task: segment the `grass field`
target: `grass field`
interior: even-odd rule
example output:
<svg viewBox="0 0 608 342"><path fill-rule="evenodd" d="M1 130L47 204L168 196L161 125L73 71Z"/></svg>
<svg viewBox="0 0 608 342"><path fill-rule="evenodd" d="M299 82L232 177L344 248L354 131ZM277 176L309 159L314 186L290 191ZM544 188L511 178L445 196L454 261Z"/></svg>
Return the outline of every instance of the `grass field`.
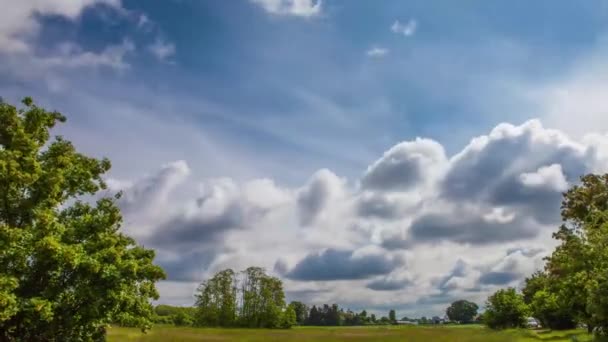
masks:
<svg viewBox="0 0 608 342"><path fill-rule="evenodd" d="M129 341L156 342L161 341L309 341L388 341L429 342L453 341L460 342L505 342L509 341L518 342L549 341L553 342L568 341L592 341L591 337L581 330L558 332L519 330L513 330L498 332L492 331L479 326L414 327L410 326L387 327L383 326L365 327L300 327L287 330L236 329L181 328L166 326L157 326L146 334L142 334L138 329L112 327L108 332L108 342Z"/></svg>

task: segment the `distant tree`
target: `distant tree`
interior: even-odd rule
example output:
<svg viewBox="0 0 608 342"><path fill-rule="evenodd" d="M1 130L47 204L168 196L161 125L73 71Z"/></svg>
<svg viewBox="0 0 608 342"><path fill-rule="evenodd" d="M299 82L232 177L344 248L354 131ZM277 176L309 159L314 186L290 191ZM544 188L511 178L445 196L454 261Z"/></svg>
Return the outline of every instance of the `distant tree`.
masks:
<svg viewBox="0 0 608 342"><path fill-rule="evenodd" d="M371 324L372 323L376 323L377 319L376 320L376 316L375 314L371 314L370 317Z"/></svg>
<svg viewBox="0 0 608 342"><path fill-rule="evenodd" d="M483 320L488 327L495 329L500 329L521 327L525 327L529 311L528 307L523 300L523 296L517 293L514 288L508 288L499 290L489 297L486 303L486 309Z"/></svg>
<svg viewBox="0 0 608 342"><path fill-rule="evenodd" d="M229 269L217 273L210 279L201 283L197 291L196 298L197 313L196 318L196 324L203 326L220 326L224 327L239 326L258 328L273 328L286 327L287 322L291 322L291 311L295 312L294 308L286 310L284 291L280 279L266 275L263 269L256 267L251 267L238 274ZM286 312L289 317L284 317Z"/></svg>
<svg viewBox="0 0 608 342"><path fill-rule="evenodd" d="M322 318L321 313L314 304L310 310L309 317L308 315L307 325L318 326L322 325Z"/></svg>
<svg viewBox="0 0 608 342"><path fill-rule="evenodd" d="M154 309L156 316L154 320L155 323L164 324L171 324L179 326L186 326L193 325L196 314L196 308L192 307L184 307L165 305L157 305Z"/></svg>
<svg viewBox="0 0 608 342"><path fill-rule="evenodd" d="M446 309L446 313L449 319L456 322L463 323L467 323L472 321L477 314L478 309L478 305L472 302L464 300L459 300L454 302Z"/></svg>
<svg viewBox="0 0 608 342"><path fill-rule="evenodd" d="M369 322L369 318L366 310L362 310L360 314L358 315L360 323L361 324L367 324Z"/></svg>
<svg viewBox="0 0 608 342"><path fill-rule="evenodd" d="M379 321L380 324L390 324L391 322L389 318L385 316L383 316Z"/></svg>
<svg viewBox="0 0 608 342"><path fill-rule="evenodd" d="M184 310L180 310L174 315L172 317L173 324L177 326L189 326L193 325L194 321L194 317L190 315L185 311Z"/></svg>
<svg viewBox="0 0 608 342"><path fill-rule="evenodd" d="M391 323L395 323L397 321L396 316L395 310L391 309L389 312L389 317L388 317Z"/></svg>
<svg viewBox="0 0 608 342"><path fill-rule="evenodd" d="M201 283L197 291L196 297L197 315L197 324L203 326L219 326L228 327L236 325L237 311L236 275L233 270L229 269L219 272L210 279Z"/></svg>
<svg viewBox="0 0 608 342"><path fill-rule="evenodd" d="M269 328L286 327L280 324L287 322L292 322L291 317L287 320L280 320L282 319L281 315L285 306L285 298L281 280L275 277L268 276L264 276L261 281L260 297L259 299L261 303L261 311L257 318L258 323L257 327ZM295 311L294 316L293 322L295 322Z"/></svg>
<svg viewBox="0 0 608 342"><path fill-rule="evenodd" d="M61 113L48 111L35 105L31 98L24 98L22 110L0 101L0 341L58 341L105 340L105 327L112 323L149 328L153 318L153 310L149 300L158 298L155 282L166 277L161 268L153 264L154 252L140 246L131 238L121 232L122 215L115 202L119 196L99 199L93 204L82 201L83 196L91 196L106 188L103 177L112 165L108 159L99 160L79 153L71 142L60 137L51 138L51 128L67 120Z"/></svg>
<svg viewBox="0 0 608 342"><path fill-rule="evenodd" d="M292 304L288 305L284 312L282 313L280 321L280 327L283 328L290 328L297 323L296 313L295 309L295 305Z"/></svg>
<svg viewBox="0 0 608 342"><path fill-rule="evenodd" d="M290 304L293 308L295 312L296 316L296 324L301 325L307 324L306 323L308 318L309 312L309 310L307 306L301 302L297 301L292 301Z"/></svg>
<svg viewBox="0 0 608 342"><path fill-rule="evenodd" d="M336 304L332 304L327 313L326 320L326 324L330 326L340 326L342 322L341 317L339 311L339 306Z"/></svg>
<svg viewBox="0 0 608 342"><path fill-rule="evenodd" d="M427 318L424 316L423 316L419 319L419 323L422 324L427 324L429 323Z"/></svg>

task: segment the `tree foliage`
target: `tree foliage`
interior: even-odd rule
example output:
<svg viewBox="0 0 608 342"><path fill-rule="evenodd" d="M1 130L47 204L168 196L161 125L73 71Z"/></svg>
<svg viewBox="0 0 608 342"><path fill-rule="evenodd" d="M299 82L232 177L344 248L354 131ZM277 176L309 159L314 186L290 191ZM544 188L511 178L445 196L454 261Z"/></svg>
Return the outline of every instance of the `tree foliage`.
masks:
<svg viewBox="0 0 608 342"><path fill-rule="evenodd" d="M292 301L289 305L293 307L296 317L296 324L300 325L304 325L307 322L308 318L308 307L304 303L297 301Z"/></svg>
<svg viewBox="0 0 608 342"><path fill-rule="evenodd" d="M396 323L397 319L396 320L396 315L395 310L391 309L389 312L389 317L388 317L391 323Z"/></svg>
<svg viewBox="0 0 608 342"><path fill-rule="evenodd" d="M522 291L524 300L529 306L532 316L538 319L543 327L554 329L571 329L577 326L568 301L564 301L560 299L560 282L551 282L547 272L535 272L531 277L526 279L526 284Z"/></svg>
<svg viewBox="0 0 608 342"><path fill-rule="evenodd" d="M456 322L465 323L472 322L476 316L478 309L478 305L472 302L464 300L459 300L454 302L446 309L446 313L449 319Z"/></svg>
<svg viewBox="0 0 608 342"><path fill-rule="evenodd" d="M546 273L550 285L549 294L538 295L538 306L542 307L542 301L550 301L553 296L560 310L567 311L575 321L585 323L590 331L596 328L598 332L606 332L608 328L608 302L607 298L608 280L607 276L608 272L608 241L608 174L602 175L589 174L581 178L581 183L570 188L564 195L561 212L564 223L553 236L561 243L547 260Z"/></svg>
<svg viewBox="0 0 608 342"><path fill-rule="evenodd" d="M286 307L284 294L281 280L275 277L268 276L262 268L256 267L251 267L238 274L229 269L217 273L210 279L200 284L196 296L196 324L203 326L215 326L228 327L239 326L255 328L285 328L294 325L296 321L295 307Z"/></svg>
<svg viewBox="0 0 608 342"><path fill-rule="evenodd" d="M528 307L525 303L522 295L518 294L514 288L509 288L499 290L489 297L486 303L486 310L484 314L483 320L485 324L494 329L503 329L510 328L525 327L529 311Z"/></svg>
<svg viewBox="0 0 608 342"><path fill-rule="evenodd" d="M158 305L153 309L156 315L154 319L155 323L176 325L177 326L190 326L194 324L194 322L196 311L195 307L182 307L166 305Z"/></svg>
<svg viewBox="0 0 608 342"><path fill-rule="evenodd" d="M158 298L154 282L164 278L163 270L153 264L154 252L138 246L135 241L120 232L121 214L113 198L102 198L93 205L80 200L81 196L92 195L105 188L102 177L111 167L109 160L92 158L77 152L70 142L60 137L51 140L51 128L67 119L59 113L47 111L35 105L30 98L25 98L23 109L19 109L4 102L0 103L0 340L17 341L41 341L100 340L104 338L106 325L115 322L149 328L153 310L148 300Z"/></svg>

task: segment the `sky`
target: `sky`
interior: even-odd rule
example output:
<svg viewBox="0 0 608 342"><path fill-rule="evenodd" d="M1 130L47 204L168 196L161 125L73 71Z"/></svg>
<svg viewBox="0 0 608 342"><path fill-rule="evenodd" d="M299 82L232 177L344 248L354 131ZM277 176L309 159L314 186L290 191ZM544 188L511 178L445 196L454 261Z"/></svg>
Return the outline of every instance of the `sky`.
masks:
<svg viewBox="0 0 608 342"><path fill-rule="evenodd" d="M197 284L221 269L260 266L283 280L287 298L311 304L337 303L346 308L384 314L394 308L399 316L441 315L452 300L465 299L482 304L490 293L505 286L521 287L526 276L543 267L543 259L556 246L550 234L558 228L561 194L585 173L608 171L608 4L603 1L485 1L241 0L225 1L203 0L0 0L0 97L12 104L29 95L40 105L64 113L69 120L54 132L71 140L82 153L112 159L106 195L122 190L123 230L145 246L156 250L156 262L166 270L168 279L159 283L160 303L191 306Z"/></svg>

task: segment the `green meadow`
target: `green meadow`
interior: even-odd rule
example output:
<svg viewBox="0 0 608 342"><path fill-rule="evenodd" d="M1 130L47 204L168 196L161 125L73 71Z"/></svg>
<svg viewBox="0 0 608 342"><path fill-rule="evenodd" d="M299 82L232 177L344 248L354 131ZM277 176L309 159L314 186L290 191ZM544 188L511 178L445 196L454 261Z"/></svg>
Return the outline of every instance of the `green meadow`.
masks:
<svg viewBox="0 0 608 342"><path fill-rule="evenodd" d="M553 342L568 341L592 341L592 337L582 330L574 330L554 332L547 331L517 330L495 331L479 326L448 326L444 327L398 326L335 327L298 327L286 330L191 328L167 326L157 326L143 335L138 329L113 327L108 330L108 342L129 341L156 342L165 341L272 341L383 341L436 342L446 341L465 342L504 342L511 341L516 342L549 341Z"/></svg>

